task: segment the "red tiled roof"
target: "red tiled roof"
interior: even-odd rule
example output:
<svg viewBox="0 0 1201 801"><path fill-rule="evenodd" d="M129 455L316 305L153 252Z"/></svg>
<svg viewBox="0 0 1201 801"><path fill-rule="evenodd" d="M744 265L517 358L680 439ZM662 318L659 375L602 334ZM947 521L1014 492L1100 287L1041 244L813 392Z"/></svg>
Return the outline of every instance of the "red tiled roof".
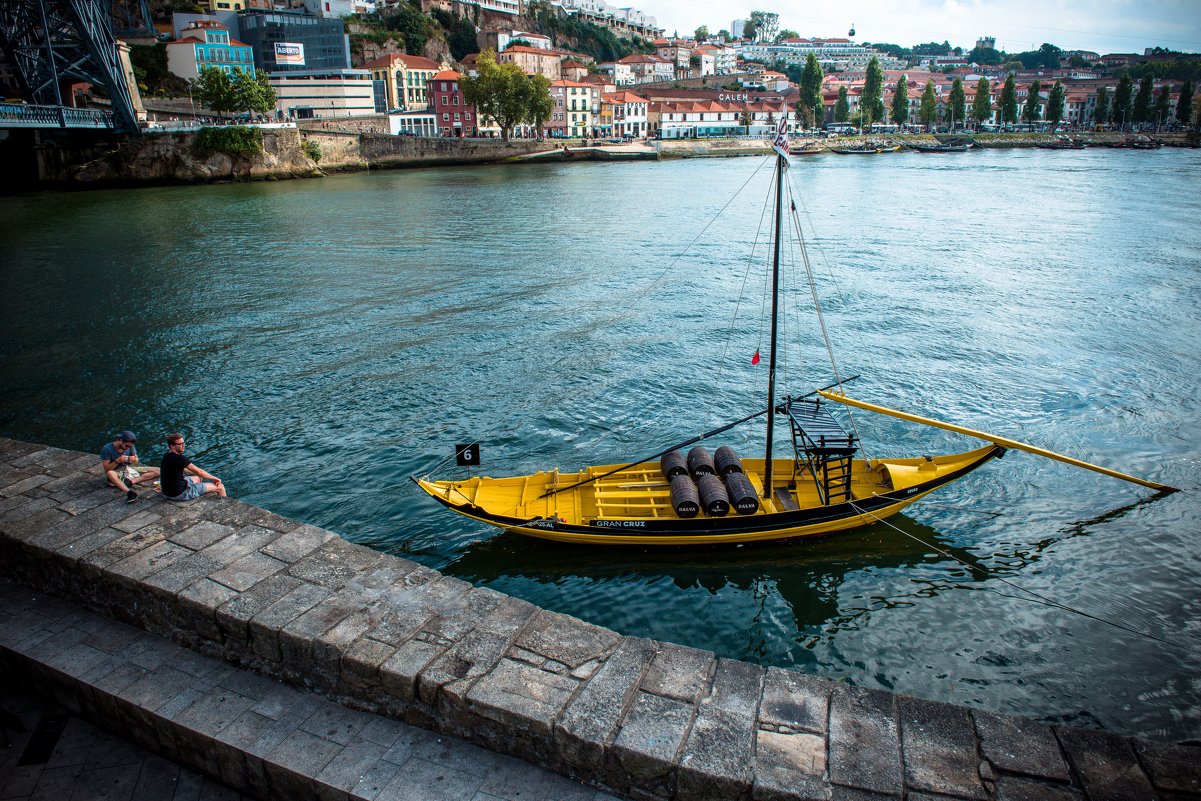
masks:
<svg viewBox="0 0 1201 801"><path fill-rule="evenodd" d="M549 57L557 55L551 51L529 47L521 45L507 47L504 53L529 53Z"/></svg>
<svg viewBox="0 0 1201 801"><path fill-rule="evenodd" d="M621 91L603 95L603 99L610 102L615 103L644 102L648 102L646 98L629 91Z"/></svg>

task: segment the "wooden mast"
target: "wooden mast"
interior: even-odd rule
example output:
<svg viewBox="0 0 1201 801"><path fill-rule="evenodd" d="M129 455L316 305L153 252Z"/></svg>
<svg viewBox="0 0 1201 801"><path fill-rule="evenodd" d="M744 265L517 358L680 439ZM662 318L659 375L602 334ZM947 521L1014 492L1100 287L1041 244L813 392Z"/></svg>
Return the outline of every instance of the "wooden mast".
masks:
<svg viewBox="0 0 1201 801"><path fill-rule="evenodd" d="M775 407L775 383L777 364L777 341L779 273L783 211L783 190L786 159L784 153L778 151L776 169L776 197L775 224L772 278L772 305L770 338L767 417L765 456L763 479L763 499L771 498L773 476L772 465Z"/></svg>

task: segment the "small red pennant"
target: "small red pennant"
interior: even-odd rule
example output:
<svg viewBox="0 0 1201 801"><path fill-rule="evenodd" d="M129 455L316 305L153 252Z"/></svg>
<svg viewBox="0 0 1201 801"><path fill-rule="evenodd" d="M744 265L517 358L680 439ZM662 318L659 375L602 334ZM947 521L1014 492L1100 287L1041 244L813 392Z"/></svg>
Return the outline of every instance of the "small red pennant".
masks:
<svg viewBox="0 0 1201 801"><path fill-rule="evenodd" d="M757 349L751 360L751 365L757 365L761 360L760 353Z"/></svg>

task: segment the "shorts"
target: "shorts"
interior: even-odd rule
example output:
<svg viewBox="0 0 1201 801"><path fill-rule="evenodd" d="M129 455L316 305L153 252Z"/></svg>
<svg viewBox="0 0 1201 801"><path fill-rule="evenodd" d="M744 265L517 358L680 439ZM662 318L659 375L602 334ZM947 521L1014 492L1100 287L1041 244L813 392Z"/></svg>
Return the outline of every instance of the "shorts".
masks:
<svg viewBox="0 0 1201 801"><path fill-rule="evenodd" d="M183 502L193 500L204 494L211 485L204 482L198 477L194 476L184 476L187 482L187 486L183 493L177 496L164 496L168 500L178 502Z"/></svg>

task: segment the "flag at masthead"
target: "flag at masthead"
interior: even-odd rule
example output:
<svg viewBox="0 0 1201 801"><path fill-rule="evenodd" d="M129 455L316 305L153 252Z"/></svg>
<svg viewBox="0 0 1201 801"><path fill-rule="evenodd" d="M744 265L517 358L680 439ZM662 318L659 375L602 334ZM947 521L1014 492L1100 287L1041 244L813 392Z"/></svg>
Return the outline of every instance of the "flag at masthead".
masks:
<svg viewBox="0 0 1201 801"><path fill-rule="evenodd" d="M788 116L785 108L782 112L772 143L773 148L776 152L785 157L789 157L788 126Z"/></svg>

